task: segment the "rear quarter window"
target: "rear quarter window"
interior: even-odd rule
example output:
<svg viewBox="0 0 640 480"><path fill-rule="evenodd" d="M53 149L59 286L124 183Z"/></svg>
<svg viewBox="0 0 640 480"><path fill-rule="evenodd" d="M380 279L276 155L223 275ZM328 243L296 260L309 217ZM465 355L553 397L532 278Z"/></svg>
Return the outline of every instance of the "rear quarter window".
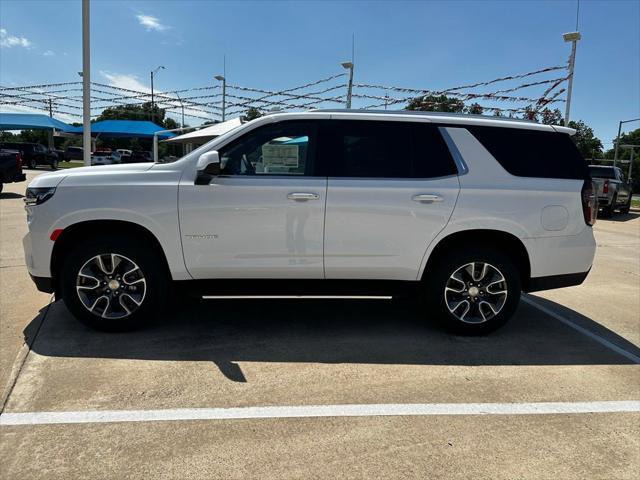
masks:
<svg viewBox="0 0 640 480"><path fill-rule="evenodd" d="M493 156L507 172L516 176L546 178L573 179L586 179L590 178L586 162L568 134L545 131L512 128L471 126L467 128Z"/></svg>

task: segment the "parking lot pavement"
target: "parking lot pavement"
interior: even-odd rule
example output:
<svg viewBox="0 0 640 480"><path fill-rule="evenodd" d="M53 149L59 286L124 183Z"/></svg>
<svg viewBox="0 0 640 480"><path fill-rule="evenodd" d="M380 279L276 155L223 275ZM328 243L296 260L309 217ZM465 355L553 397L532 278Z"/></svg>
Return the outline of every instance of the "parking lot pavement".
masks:
<svg viewBox="0 0 640 480"><path fill-rule="evenodd" d="M8 311L6 331L15 336L7 345L18 344L24 336L35 339L7 403L4 413L136 411L269 406L463 404L525 405L534 402L604 402L640 399L638 331L640 324L639 258L640 222L637 214L597 222L596 232L599 248L593 271L583 286L538 294L522 302L514 319L504 328L487 337L458 337L445 333L406 304L385 301L251 300L184 301L171 307L146 330L127 334L102 334L89 330L71 318L62 302L47 308L48 296L38 296L25 281L24 292L16 293L25 306ZM163 421L0 426L0 468L4 478L324 478L328 477L529 478L633 478L640 467L640 414L636 413L592 413L395 416ZM2 196L3 220L24 222L13 209L19 208ZM3 238L3 263L13 257Z"/></svg>
<svg viewBox="0 0 640 480"><path fill-rule="evenodd" d="M26 269L22 245L22 239L27 230L23 199L27 182L5 184L3 191L0 195L0 402L11 375L11 369L24 341L22 332L27 322L35 316L44 305L48 303L50 296L36 291ZM25 170L28 180L45 170Z"/></svg>
<svg viewBox="0 0 640 480"><path fill-rule="evenodd" d="M536 295L553 301L589 318L597 319L598 323L611 329L637 345L640 343L640 211L632 211L628 214L616 214L610 219L597 219L595 231L598 248L593 268L583 285L559 290L543 292Z"/></svg>

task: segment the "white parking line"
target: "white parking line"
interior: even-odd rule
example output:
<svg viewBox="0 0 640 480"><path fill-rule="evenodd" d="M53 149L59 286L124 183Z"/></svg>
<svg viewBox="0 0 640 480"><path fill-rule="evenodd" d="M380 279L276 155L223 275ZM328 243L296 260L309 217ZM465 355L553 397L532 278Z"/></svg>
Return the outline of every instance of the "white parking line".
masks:
<svg viewBox="0 0 640 480"><path fill-rule="evenodd" d="M521 298L524 302L536 308L571 328L594 340L607 348L625 357L635 363L640 365L640 357L624 349L587 329L580 326L574 323L550 309L537 303L528 296L523 295Z"/></svg>
<svg viewBox="0 0 640 480"><path fill-rule="evenodd" d="M479 415L528 415L551 414L608 413L640 412L640 401L597 401L595 402L550 402L528 403L465 403L443 404L386 404L279 406L228 408L207 408L148 410L126 410L6 413L0 415L0 426L16 425L78 424L131 422L210 420L306 418L323 417L365 417L388 416Z"/></svg>

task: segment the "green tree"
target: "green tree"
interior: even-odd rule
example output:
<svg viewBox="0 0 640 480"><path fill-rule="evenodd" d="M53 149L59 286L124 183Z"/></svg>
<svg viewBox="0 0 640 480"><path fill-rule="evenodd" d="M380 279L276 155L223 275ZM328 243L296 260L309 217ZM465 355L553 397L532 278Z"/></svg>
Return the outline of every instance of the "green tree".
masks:
<svg viewBox="0 0 640 480"><path fill-rule="evenodd" d="M146 102L141 104L128 104L109 107L104 110L96 120L97 121L108 120L147 120L151 121L152 117L155 123L162 126L165 119L165 110L160 108L155 104L152 106L151 102Z"/></svg>
<svg viewBox="0 0 640 480"><path fill-rule="evenodd" d="M584 121L580 120L576 121L569 121L568 127L576 130L576 134L572 138L582 155L586 158L593 158L601 156L603 147L601 140L594 135L593 129L587 126Z"/></svg>
<svg viewBox="0 0 640 480"><path fill-rule="evenodd" d="M162 124L163 128L167 130L170 130L179 128L181 126L173 119L168 117L166 118L165 118Z"/></svg>
<svg viewBox="0 0 640 480"><path fill-rule="evenodd" d="M541 112L541 123L549 125L563 125L563 119L562 114L560 110L556 108L556 109L552 110L548 108L544 108Z"/></svg>
<svg viewBox="0 0 640 480"><path fill-rule="evenodd" d="M243 118L245 121L249 121L260 117L264 115L263 114L258 108L254 107L250 107L246 112Z"/></svg>
<svg viewBox="0 0 640 480"><path fill-rule="evenodd" d="M484 111L483 107L477 103L473 103L473 104L465 108L465 112L469 114L473 114L482 115Z"/></svg>
<svg viewBox="0 0 640 480"><path fill-rule="evenodd" d="M462 113L465 107L464 102L458 98L448 97L445 95L434 96L436 95L427 95L413 98L405 108L406 110L423 111Z"/></svg>

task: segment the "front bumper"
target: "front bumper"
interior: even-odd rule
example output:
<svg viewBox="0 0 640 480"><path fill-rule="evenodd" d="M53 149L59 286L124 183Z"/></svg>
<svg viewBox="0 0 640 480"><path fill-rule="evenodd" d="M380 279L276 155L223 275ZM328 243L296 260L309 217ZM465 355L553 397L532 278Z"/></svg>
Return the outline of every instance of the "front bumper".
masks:
<svg viewBox="0 0 640 480"><path fill-rule="evenodd" d="M30 274L31 279L35 284L37 289L42 292L49 293L54 293L53 281L52 278L44 277L37 277Z"/></svg>

